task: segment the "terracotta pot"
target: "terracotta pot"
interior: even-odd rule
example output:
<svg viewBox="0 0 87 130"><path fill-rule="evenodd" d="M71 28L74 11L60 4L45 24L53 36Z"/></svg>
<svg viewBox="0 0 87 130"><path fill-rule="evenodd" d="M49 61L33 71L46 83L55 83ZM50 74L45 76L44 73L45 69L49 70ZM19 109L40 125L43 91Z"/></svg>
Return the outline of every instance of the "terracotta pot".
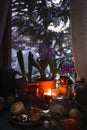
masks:
<svg viewBox="0 0 87 130"><path fill-rule="evenodd" d="M44 90L44 94L49 92L51 89L55 87L56 83L56 81L54 80L50 80L46 81L40 81L36 83L38 89L40 89L40 88Z"/></svg>

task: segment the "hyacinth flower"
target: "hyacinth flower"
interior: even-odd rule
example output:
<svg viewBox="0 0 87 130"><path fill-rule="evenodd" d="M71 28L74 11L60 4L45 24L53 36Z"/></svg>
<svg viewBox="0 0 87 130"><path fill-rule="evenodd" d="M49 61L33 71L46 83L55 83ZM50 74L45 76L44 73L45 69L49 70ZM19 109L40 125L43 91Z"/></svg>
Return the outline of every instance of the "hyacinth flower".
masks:
<svg viewBox="0 0 87 130"><path fill-rule="evenodd" d="M72 62L68 63L70 62L65 62L65 63L61 65L61 71L65 73L70 73L71 75L74 71L75 73L74 63Z"/></svg>
<svg viewBox="0 0 87 130"><path fill-rule="evenodd" d="M49 64L52 57L52 49L50 45L45 43L41 43L43 44L40 44L38 48L38 52L40 56L38 60L39 67L40 67L39 71L40 73L41 79L45 79L46 78L45 71L46 68L48 64Z"/></svg>
<svg viewBox="0 0 87 130"><path fill-rule="evenodd" d="M38 51L40 56L39 60L39 64L41 68L40 70L41 78L42 78L46 77L45 70L48 64L49 66L50 71L48 75L49 75L49 79L55 79L56 75L59 71L60 66L61 62L58 67L57 60L59 60L55 58L55 56L53 48L52 49L50 45L45 43L46 44L43 43L41 44L40 45Z"/></svg>
<svg viewBox="0 0 87 130"><path fill-rule="evenodd" d="M38 48L38 52L40 56L40 60L43 60L44 61L47 57L50 58L52 57L52 49L50 45L45 43L41 43L43 44L40 44Z"/></svg>

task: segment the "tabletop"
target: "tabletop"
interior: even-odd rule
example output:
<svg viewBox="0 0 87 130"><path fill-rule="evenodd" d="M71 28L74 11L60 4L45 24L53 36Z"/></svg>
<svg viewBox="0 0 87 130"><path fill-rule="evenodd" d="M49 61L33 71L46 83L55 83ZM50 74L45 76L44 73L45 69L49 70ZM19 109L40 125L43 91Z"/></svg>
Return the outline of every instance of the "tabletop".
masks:
<svg viewBox="0 0 87 130"><path fill-rule="evenodd" d="M44 128L43 123L39 125L31 126L23 126L25 127L17 125L11 123L10 120L10 112L8 111L4 111L4 112L0 114L0 130L24 130L22 129L27 130L46 130L46 128ZM56 129L58 130L62 130L62 129L58 124ZM52 130L49 126L48 130Z"/></svg>
<svg viewBox="0 0 87 130"><path fill-rule="evenodd" d="M15 122L13 122L9 119L11 119L11 112L9 111L9 107L7 104L5 110L1 113L0 114L0 130L24 130L22 129L27 130L63 130L62 126L60 124L56 118L57 121L56 126L57 127L51 127L49 124L49 127L45 128L44 125L44 121L42 120L43 121L39 124L31 125L27 125L23 124L23 125L19 123L18 124ZM87 130L87 110L85 112L83 111L84 115L85 119L84 117L84 122L81 128L81 130ZM58 103L61 104L61 103L57 101L57 102L53 103L55 102L52 102L52 106L56 106L58 110L58 105L59 107ZM66 100L66 103L64 100L64 108L66 105L68 109L69 107L69 100ZM26 101L25 98L24 101ZM39 102L40 104L42 103L40 102ZM54 104L56 103L57 105ZM54 115L55 116L57 116L55 118L58 116ZM42 105L41 107L43 107ZM49 119L48 121L50 121ZM61 111L60 112L61 114Z"/></svg>
<svg viewBox="0 0 87 130"><path fill-rule="evenodd" d="M27 126L23 126L25 127L14 124L13 125L10 121L10 112L9 111L5 111L1 113L0 116L0 130L63 130L61 126L58 124L56 128L57 129L53 129L49 127L47 128L44 127L43 123L39 125L31 126L33 125ZM86 125L82 128L80 129L83 130L87 130L87 124L84 124Z"/></svg>

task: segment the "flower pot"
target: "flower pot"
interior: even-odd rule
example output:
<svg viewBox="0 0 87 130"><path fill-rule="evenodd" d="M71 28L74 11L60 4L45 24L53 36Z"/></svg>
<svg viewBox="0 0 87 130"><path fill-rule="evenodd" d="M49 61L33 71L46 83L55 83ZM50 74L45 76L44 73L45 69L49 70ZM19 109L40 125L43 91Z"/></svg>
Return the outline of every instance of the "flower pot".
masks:
<svg viewBox="0 0 87 130"><path fill-rule="evenodd" d="M36 84L38 89L40 89L40 88L44 90L44 95L48 95L51 96L51 89L54 88L55 88L56 82L55 80L48 80L46 81L40 81L36 83L38 84Z"/></svg>

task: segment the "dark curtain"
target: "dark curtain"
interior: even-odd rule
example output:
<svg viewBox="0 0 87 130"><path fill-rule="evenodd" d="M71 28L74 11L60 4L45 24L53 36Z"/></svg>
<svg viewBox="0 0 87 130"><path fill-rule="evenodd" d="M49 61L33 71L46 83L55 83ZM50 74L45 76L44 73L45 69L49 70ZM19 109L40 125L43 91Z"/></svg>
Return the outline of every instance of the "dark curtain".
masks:
<svg viewBox="0 0 87 130"><path fill-rule="evenodd" d="M11 67L11 0L0 0L0 96L5 97L6 97L10 95L14 95L15 93L15 74L16 74L12 68Z"/></svg>
<svg viewBox="0 0 87 130"><path fill-rule="evenodd" d="M0 2L0 66L10 66L11 62L11 28L10 24L11 14L10 16L11 13L11 9L10 11L11 7L10 4L11 6L11 0L3 0L1 1Z"/></svg>

